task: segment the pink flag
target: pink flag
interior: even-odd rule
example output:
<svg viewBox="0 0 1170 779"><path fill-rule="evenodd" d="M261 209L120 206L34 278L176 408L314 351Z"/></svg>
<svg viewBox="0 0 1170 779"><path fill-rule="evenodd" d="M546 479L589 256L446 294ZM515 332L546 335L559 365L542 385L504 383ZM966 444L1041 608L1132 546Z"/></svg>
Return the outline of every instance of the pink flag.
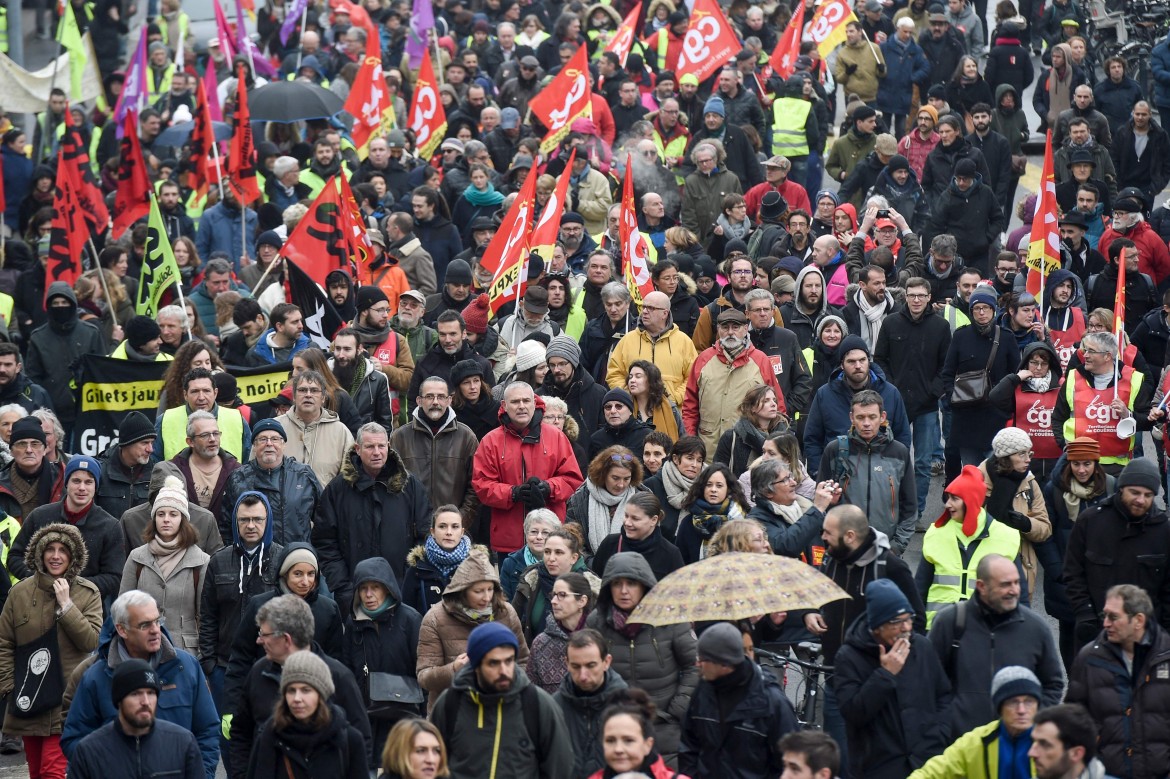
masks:
<svg viewBox="0 0 1170 779"><path fill-rule="evenodd" d="M209 112L212 120L217 121L223 121L222 109L219 103L217 88L218 82L214 63L209 60L204 76L204 88Z"/></svg>

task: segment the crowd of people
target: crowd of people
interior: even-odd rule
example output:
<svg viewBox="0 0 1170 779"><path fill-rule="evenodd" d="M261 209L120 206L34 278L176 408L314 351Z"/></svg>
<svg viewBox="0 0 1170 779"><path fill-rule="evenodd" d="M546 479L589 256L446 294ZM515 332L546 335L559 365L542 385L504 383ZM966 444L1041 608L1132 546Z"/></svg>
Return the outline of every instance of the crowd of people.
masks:
<svg viewBox="0 0 1170 779"><path fill-rule="evenodd" d="M806 37L784 77L769 62L795 10L788 2L723 4L741 48L702 82L680 59L692 15L669 0L647 3L625 58L611 47L634 4L444 0L426 39L448 125L432 159L422 158L409 110L420 75L409 54L414 8L404 0L298 4L268 0L255 9L255 60L197 34L179 0L151 1L145 26L147 106L137 114L138 134L183 293L149 317L138 312L148 232L144 219L117 238L103 229L78 281L46 284L58 155L69 114L112 206L119 186L118 102L135 8L119 0L71 0L78 27L92 38L106 99L90 110L57 88L33 129L2 126L4 263L0 271L0 695L7 697L0 754L24 753L31 779L135 775L277 779L332 777L718 778L1162 778L1170 755L1170 548L1164 427L1170 395L1170 211L1157 201L1170 181L1170 137L1153 116L1170 116L1170 39L1151 52L1154 94L1144 94L1119 57L1099 60L1073 0L858 1L841 45L826 56ZM313 83L346 99L365 59L373 28L397 121L358 152L348 116L254 125L261 198L245 206L232 186L189 190L182 132L207 84L230 119L240 94L276 79ZM820 570L850 597L811 608L711 623L639 624L635 611L663 580L708 557L733 553L783 556ZM332 176L349 180L372 251L367 263L330 273L321 288L344 326L321 334L320 314L294 303L283 248ZM121 414L112 442L91 453L78 436L78 365L87 354L158 365L158 398ZM529 255L524 293L500 307L493 295L493 240L529 177L535 176L535 220L550 201L560 211L556 245ZM1052 134L1060 267L1044 274L1026 263L1041 197L1016 198L1035 132ZM760 648L813 643L825 668L820 730L805 730ZM551 147L530 104L584 45L590 106ZM636 294L622 232L622 184L630 180L654 290ZM275 397L244 403L236 375L265 366L289 377ZM926 514L931 484L942 485L942 515ZM1029 89L1038 125L1022 109Z"/></svg>

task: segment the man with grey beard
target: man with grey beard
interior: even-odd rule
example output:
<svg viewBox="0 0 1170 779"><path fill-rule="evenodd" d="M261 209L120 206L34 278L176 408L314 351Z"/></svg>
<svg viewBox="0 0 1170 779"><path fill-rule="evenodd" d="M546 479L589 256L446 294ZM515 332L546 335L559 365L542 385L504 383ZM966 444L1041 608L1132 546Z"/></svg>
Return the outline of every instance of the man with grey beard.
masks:
<svg viewBox="0 0 1170 779"><path fill-rule="evenodd" d="M570 211L563 214L560 220L559 240L564 244L568 265L573 273L582 273L586 260L594 250L598 248L596 241L586 231L584 218L576 212Z"/></svg>
<svg viewBox="0 0 1170 779"><path fill-rule="evenodd" d="M649 193L658 193L662 199L666 215L672 220L677 218L681 210L681 198L674 176L664 164L658 153L654 140L644 139L637 143L637 152L633 157L635 199L640 202Z"/></svg>

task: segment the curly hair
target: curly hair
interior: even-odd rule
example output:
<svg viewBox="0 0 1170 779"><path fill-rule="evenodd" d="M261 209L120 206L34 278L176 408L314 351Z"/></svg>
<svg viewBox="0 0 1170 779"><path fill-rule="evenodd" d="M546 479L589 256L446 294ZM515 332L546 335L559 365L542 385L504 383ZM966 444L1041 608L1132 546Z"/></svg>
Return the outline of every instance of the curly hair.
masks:
<svg viewBox="0 0 1170 779"><path fill-rule="evenodd" d="M716 462L706 466L692 484L682 504L687 508L693 505L695 501L703 497L706 486L712 477L717 474L722 474L727 484L728 498L739 504L745 513L750 508L742 487L737 478L726 464Z"/></svg>
<svg viewBox="0 0 1170 779"><path fill-rule="evenodd" d="M211 358L213 368L223 368L216 352L200 339L196 338L184 343L176 352L163 377L163 392L166 409L178 407L184 403L184 379L189 371L195 358L203 351L207 351Z"/></svg>
<svg viewBox="0 0 1170 779"><path fill-rule="evenodd" d="M753 537L760 532L766 533L764 526L756 520L744 518L731 520L723 525L712 537L708 544L707 553L708 557L729 552L753 552ZM768 554L772 553L769 545Z"/></svg>
<svg viewBox="0 0 1170 779"><path fill-rule="evenodd" d="M652 412L660 406L666 397L666 390L661 371L654 363L646 360L636 360L630 366L630 372L635 368L641 369L646 377L648 387L647 408L642 411Z"/></svg>
<svg viewBox="0 0 1170 779"><path fill-rule="evenodd" d="M615 468L625 468L631 471L631 486L637 486L641 484L644 472L641 462L628 448L618 445L605 448L599 452L589 464L588 477L596 486L604 488L606 479L610 471Z"/></svg>

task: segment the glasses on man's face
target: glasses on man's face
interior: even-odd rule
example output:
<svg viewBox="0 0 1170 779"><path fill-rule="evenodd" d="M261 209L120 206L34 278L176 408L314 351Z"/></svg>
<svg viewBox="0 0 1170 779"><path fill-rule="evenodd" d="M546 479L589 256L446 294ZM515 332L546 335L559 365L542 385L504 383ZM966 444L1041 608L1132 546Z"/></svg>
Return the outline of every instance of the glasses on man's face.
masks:
<svg viewBox="0 0 1170 779"><path fill-rule="evenodd" d="M156 627L161 628L166 625L165 618L166 617L160 616L157 619L148 621L141 622L133 626L138 632L147 632Z"/></svg>
<svg viewBox="0 0 1170 779"><path fill-rule="evenodd" d="M433 393L422 396L422 399L427 402L435 402L444 400L449 397L446 393L440 394L435 394Z"/></svg>
<svg viewBox="0 0 1170 779"><path fill-rule="evenodd" d="M12 444L11 447L14 451L41 451L46 445L34 440L30 440L28 441L19 441Z"/></svg>
<svg viewBox="0 0 1170 779"><path fill-rule="evenodd" d="M240 525L260 525L266 522L266 517L237 517L237 523Z"/></svg>
<svg viewBox="0 0 1170 779"><path fill-rule="evenodd" d="M278 436L265 436L263 437L254 439L254 444L262 446L276 445L284 440Z"/></svg>
<svg viewBox="0 0 1170 779"><path fill-rule="evenodd" d="M377 306L370 309L373 312L377 314L388 314L390 310L389 306L385 305L381 306Z"/></svg>
<svg viewBox="0 0 1170 779"><path fill-rule="evenodd" d="M1105 355L1110 353L1102 350L1097 350L1085 348L1083 348L1083 353L1087 355Z"/></svg>
<svg viewBox="0 0 1170 779"><path fill-rule="evenodd" d="M277 636L284 635L284 632L280 631L271 631L273 632L264 633L262 632L258 634L258 638L265 641L270 638Z"/></svg>
<svg viewBox="0 0 1170 779"><path fill-rule="evenodd" d="M223 432L219 431L211 431L209 432L199 433L192 436L195 438L202 441L217 439L221 438Z"/></svg>
<svg viewBox="0 0 1170 779"><path fill-rule="evenodd" d="M905 297L908 299L919 300L926 299L930 297L930 295L926 293L906 293Z"/></svg>
<svg viewBox="0 0 1170 779"><path fill-rule="evenodd" d="M758 307L753 309L749 309L748 312L749 315L756 315L760 316L773 314L771 306L766 308Z"/></svg>
<svg viewBox="0 0 1170 779"><path fill-rule="evenodd" d="M668 310L668 309L662 307L658 307L643 305L642 309L644 313L645 311L654 312L664 312Z"/></svg>
<svg viewBox="0 0 1170 779"><path fill-rule="evenodd" d="M738 269L732 271L730 275L741 276L750 276L754 274L754 271L750 269Z"/></svg>
<svg viewBox="0 0 1170 779"><path fill-rule="evenodd" d="M912 624L914 616L913 614L906 614L884 623L888 626L903 627Z"/></svg>

